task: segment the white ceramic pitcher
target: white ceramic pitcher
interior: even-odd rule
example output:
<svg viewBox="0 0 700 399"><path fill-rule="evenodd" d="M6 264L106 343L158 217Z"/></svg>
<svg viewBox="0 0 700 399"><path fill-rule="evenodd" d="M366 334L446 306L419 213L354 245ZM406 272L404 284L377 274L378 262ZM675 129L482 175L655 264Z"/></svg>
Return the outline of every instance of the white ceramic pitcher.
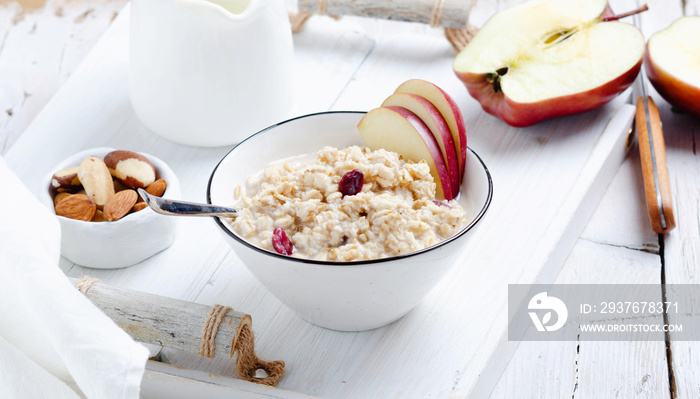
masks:
<svg viewBox="0 0 700 399"><path fill-rule="evenodd" d="M180 143L198 146L222 146L239 142L259 130L285 118L292 104L292 88L293 48L290 26L283 0L133 0L131 14L130 59L131 68L130 91L133 108L144 125L157 134Z"/></svg>

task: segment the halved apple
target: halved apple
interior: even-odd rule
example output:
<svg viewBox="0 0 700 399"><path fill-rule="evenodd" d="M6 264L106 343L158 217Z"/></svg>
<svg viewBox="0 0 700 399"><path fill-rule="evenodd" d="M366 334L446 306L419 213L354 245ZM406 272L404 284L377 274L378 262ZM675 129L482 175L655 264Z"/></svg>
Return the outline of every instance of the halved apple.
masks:
<svg viewBox="0 0 700 399"><path fill-rule="evenodd" d="M400 85L395 91L395 93L401 93L414 94L425 98L433 104L440 112L447 123L455 145L457 155L459 172L459 181L461 182L463 178L466 161L467 147L466 129L463 116L457 104L449 94L436 85L427 81L419 79L411 79Z"/></svg>
<svg viewBox="0 0 700 399"><path fill-rule="evenodd" d="M450 178L437 141L426 125L416 114L402 107L391 106L376 108L370 111L363 117L358 125L358 129L366 146L373 150L382 149L397 152L407 159L417 162L425 160L430 168L430 172L436 184L436 195L438 199L450 200L454 198Z"/></svg>
<svg viewBox="0 0 700 399"><path fill-rule="evenodd" d="M432 103L425 98L414 94L396 93L390 96L382 103L382 107L395 106L402 107L416 114L426 125L434 136L439 147L444 161L446 165L452 189L452 196L456 197L459 192L460 181L459 177L460 171L459 171L455 145L447 123L442 115Z"/></svg>
<svg viewBox="0 0 700 399"><path fill-rule="evenodd" d="M689 16L678 19L666 29L653 34L648 42L645 67L650 81L662 97L677 108L700 117L700 16Z"/></svg>
<svg viewBox="0 0 700 399"><path fill-rule="evenodd" d="M528 126L546 119L578 113L599 107L612 99L632 83L640 70L645 49L644 37L636 27L616 20L622 16L613 16L605 0L530 0L496 14L486 23L454 60L453 69L473 97L479 101L485 111L514 126Z"/></svg>

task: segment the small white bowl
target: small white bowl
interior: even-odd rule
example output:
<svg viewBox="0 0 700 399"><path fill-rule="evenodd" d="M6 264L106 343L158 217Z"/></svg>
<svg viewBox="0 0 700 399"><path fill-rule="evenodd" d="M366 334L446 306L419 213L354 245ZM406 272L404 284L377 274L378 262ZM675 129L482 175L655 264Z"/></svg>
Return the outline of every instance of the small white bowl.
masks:
<svg viewBox="0 0 700 399"><path fill-rule="evenodd" d="M175 218L159 215L147 208L118 220L109 222L88 222L57 216L61 226L61 255L79 265L94 268L108 269L129 267L171 246L175 238ZM39 200L55 212L50 188L51 178L55 172L72 166L78 166L86 156L93 155L102 158L115 149L104 147L82 151L60 162L42 181L42 187L39 194ZM164 196L174 199L180 198L180 188L178 180L173 171L161 160L149 154L141 153L155 166L157 177L167 180L167 187Z"/></svg>
<svg viewBox="0 0 700 399"><path fill-rule="evenodd" d="M492 198L492 182L488 170L476 153L469 150L464 181L459 202L467 210L470 220L467 226L454 236L434 246L406 255L359 262L333 262L298 259L266 251L247 242L235 234L227 222L219 218L215 219L225 238L244 264L273 295L307 321L326 328L347 331L368 330L386 325L408 313L437 283L456 262L474 231L474 227L486 212ZM270 127L241 142L226 155L213 171L208 186L207 199L210 204L229 205L234 203L233 192L237 185L245 186L246 177L261 171L268 163L295 156L314 153L325 146L340 148L363 144L356 127L364 112L325 112L295 118Z"/></svg>

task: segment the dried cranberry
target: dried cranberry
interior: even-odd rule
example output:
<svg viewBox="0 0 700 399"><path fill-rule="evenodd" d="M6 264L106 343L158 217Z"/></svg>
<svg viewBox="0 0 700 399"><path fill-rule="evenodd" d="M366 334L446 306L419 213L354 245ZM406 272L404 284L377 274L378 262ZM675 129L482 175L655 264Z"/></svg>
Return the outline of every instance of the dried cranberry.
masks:
<svg viewBox="0 0 700 399"><path fill-rule="evenodd" d="M435 205L440 206L446 207L450 209L452 209L452 208L449 204L439 201L433 201Z"/></svg>
<svg viewBox="0 0 700 399"><path fill-rule="evenodd" d="M364 182L364 178L363 173L358 169L356 169L346 173L341 179L339 185L339 191L344 195L354 195L360 192L362 188Z"/></svg>
<svg viewBox="0 0 700 399"><path fill-rule="evenodd" d="M293 251L293 246L286 233L284 229L280 227L274 228L272 239L272 244L275 251L283 255L291 255Z"/></svg>

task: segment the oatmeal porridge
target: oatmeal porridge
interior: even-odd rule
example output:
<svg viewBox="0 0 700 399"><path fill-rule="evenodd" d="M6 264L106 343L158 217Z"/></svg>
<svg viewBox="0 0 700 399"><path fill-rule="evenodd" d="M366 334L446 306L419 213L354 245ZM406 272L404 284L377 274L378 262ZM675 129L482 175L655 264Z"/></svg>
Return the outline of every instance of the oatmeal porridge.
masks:
<svg viewBox="0 0 700 399"><path fill-rule="evenodd" d="M290 161L268 165L263 172L248 178L245 190L239 186L235 193L239 214L231 223L233 230L246 241L267 250L302 258L333 261L353 261L389 257L413 252L436 244L452 236L466 225L465 211L456 201L444 202L435 200L435 184L428 165L424 162L416 163L404 161L397 153L354 146L342 150L327 147L318 152L314 162Z"/></svg>

